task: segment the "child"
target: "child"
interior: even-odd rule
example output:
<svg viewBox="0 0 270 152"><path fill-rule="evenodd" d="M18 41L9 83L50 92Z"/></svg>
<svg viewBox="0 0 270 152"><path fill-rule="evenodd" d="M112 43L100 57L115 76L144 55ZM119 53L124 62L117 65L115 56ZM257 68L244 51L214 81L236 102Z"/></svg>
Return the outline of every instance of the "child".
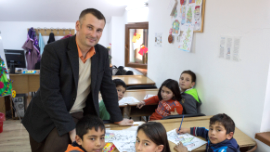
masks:
<svg viewBox="0 0 270 152"><path fill-rule="evenodd" d="M86 152L99 151L101 152L103 148L105 145L105 127L102 120L96 116L92 116L88 115L86 116L85 116L80 120L79 121L76 126L76 133L75 142L74 142L71 144L69 144L67 149L66 152Z"/></svg>
<svg viewBox="0 0 270 152"><path fill-rule="evenodd" d="M170 150L169 143L168 143L166 131L162 124L158 122L148 122L138 127L136 140L135 149L136 147L136 152L170 152Z"/></svg>
<svg viewBox="0 0 270 152"><path fill-rule="evenodd" d="M126 90L126 86L125 82L120 79L114 79L113 81L115 84L118 95L118 101L122 99ZM105 105L103 101L100 101L99 105L99 109L100 117L102 120L110 120L110 115L106 109Z"/></svg>
<svg viewBox="0 0 270 152"><path fill-rule="evenodd" d="M201 104L201 102L198 95L197 90L194 88L192 87L194 86L196 81L196 77L195 73L189 70L187 70L182 72L179 80L179 84L181 91L182 99L181 103L184 109L184 114L196 114L198 113L198 109Z"/></svg>
<svg viewBox="0 0 270 152"><path fill-rule="evenodd" d="M160 120L164 117L174 114L182 114L183 108L179 101L181 101L181 96L179 88L177 81L170 79L166 79L168 80L164 81L159 90L157 96L154 96L138 103L137 106L140 110L144 105L154 104L152 103L158 103L158 107L155 111L150 117L150 120Z"/></svg>
<svg viewBox="0 0 270 152"><path fill-rule="evenodd" d="M189 129L187 128L181 128L180 132L176 128L177 133L188 133L192 134L196 136L201 136L205 138L208 142L206 147L206 151L208 152L212 152L216 151L221 152L221 151L232 152L240 152L239 147L236 140L233 137L233 136L235 129L235 124L234 122L228 115L224 114L217 114L210 118L210 123L209 130L203 127L193 127ZM179 148L182 146L179 146L175 148Z"/></svg>

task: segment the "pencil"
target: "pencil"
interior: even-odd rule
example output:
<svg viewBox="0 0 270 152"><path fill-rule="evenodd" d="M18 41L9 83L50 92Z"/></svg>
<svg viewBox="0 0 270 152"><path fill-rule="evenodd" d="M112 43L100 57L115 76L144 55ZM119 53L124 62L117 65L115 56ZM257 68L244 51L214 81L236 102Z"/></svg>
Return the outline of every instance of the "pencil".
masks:
<svg viewBox="0 0 270 152"><path fill-rule="evenodd" d="M184 115L183 115L181 123L178 131L182 130L181 129L181 126L183 121Z"/></svg>

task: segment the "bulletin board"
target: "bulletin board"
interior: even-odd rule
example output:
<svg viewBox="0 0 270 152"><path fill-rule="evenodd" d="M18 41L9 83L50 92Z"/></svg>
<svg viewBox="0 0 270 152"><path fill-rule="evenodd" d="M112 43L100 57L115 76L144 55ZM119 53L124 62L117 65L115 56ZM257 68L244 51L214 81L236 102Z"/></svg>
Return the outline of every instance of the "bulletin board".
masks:
<svg viewBox="0 0 270 152"><path fill-rule="evenodd" d="M203 32L204 24L205 4L206 0L175 0L175 4L173 10L171 14L171 21L173 33L173 35L179 35L180 33L180 31L184 31L187 27L191 25L194 26L193 32L201 33Z"/></svg>

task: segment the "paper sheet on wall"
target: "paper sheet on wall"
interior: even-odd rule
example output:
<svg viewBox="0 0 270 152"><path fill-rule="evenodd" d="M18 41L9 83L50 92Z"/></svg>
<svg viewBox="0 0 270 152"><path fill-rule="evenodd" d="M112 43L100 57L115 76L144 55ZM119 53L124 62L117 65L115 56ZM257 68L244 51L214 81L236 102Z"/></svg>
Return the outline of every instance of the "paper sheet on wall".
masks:
<svg viewBox="0 0 270 152"><path fill-rule="evenodd" d="M220 58L224 58L225 46L226 37L222 36L220 38L220 43L219 52L219 56Z"/></svg>
<svg viewBox="0 0 270 152"><path fill-rule="evenodd" d="M172 28L171 26L172 30L172 35L179 35L180 33L180 22L181 18L180 5L178 1L176 4L176 6L173 13L171 17L171 22Z"/></svg>
<svg viewBox="0 0 270 152"><path fill-rule="evenodd" d="M119 101L119 105L133 105L139 103L140 101L133 97L124 97L120 100Z"/></svg>
<svg viewBox="0 0 270 152"><path fill-rule="evenodd" d="M234 37L234 41L233 56L233 60L235 61L239 61L239 56L240 42L240 37Z"/></svg>
<svg viewBox="0 0 270 152"><path fill-rule="evenodd" d="M230 60L231 58L232 44L232 38L231 37L227 37L227 41L226 54L226 59Z"/></svg>
<svg viewBox="0 0 270 152"><path fill-rule="evenodd" d="M168 140L169 140L174 143L177 144L180 142L182 142L185 147L187 147L188 151L191 151L207 143L207 142L196 137L190 134L186 133L187 134L182 134L178 135L175 130L175 129L168 132L167 133Z"/></svg>
<svg viewBox="0 0 270 152"><path fill-rule="evenodd" d="M170 0L169 4L167 9L169 10L169 15L172 16L174 10L177 4L177 1L175 0Z"/></svg>
<svg viewBox="0 0 270 152"><path fill-rule="evenodd" d="M155 46L158 47L162 47L162 33L155 33Z"/></svg>
<svg viewBox="0 0 270 152"><path fill-rule="evenodd" d="M185 25L187 26L183 32L181 37L180 40L178 47L178 49L179 49L186 52L190 52L191 50L193 35L193 30L194 26L192 25Z"/></svg>

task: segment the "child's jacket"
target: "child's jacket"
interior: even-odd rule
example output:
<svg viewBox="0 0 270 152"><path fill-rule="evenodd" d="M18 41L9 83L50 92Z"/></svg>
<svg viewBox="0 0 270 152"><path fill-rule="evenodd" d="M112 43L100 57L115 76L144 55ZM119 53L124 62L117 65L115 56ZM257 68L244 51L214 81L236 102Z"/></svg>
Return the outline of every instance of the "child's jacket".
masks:
<svg viewBox="0 0 270 152"><path fill-rule="evenodd" d="M69 144L67 150L64 152L87 152L84 148L77 144L76 141L71 144Z"/></svg>
<svg viewBox="0 0 270 152"><path fill-rule="evenodd" d="M191 128L190 129L190 134L191 134L195 136L199 136L203 137L207 140L206 151L207 152L240 152L239 145L238 145L236 140L233 138L229 140L227 140L227 139L221 142L216 144L212 144L209 139L208 134L209 130L203 127L193 127Z"/></svg>
<svg viewBox="0 0 270 152"><path fill-rule="evenodd" d="M164 117L171 115L171 113L177 112L177 114L182 114L183 110L183 108L179 101L174 100L170 100L166 101L162 100L160 101L158 97L159 96L154 96L149 98L145 100L145 105L154 104L154 103L158 103L158 106L154 113L150 116L150 120L160 120Z"/></svg>
<svg viewBox="0 0 270 152"><path fill-rule="evenodd" d="M196 114L198 113L198 109L202 102L201 101L199 97L196 89L194 88L187 90L181 94L182 98L181 102L180 102L184 109L183 114Z"/></svg>

